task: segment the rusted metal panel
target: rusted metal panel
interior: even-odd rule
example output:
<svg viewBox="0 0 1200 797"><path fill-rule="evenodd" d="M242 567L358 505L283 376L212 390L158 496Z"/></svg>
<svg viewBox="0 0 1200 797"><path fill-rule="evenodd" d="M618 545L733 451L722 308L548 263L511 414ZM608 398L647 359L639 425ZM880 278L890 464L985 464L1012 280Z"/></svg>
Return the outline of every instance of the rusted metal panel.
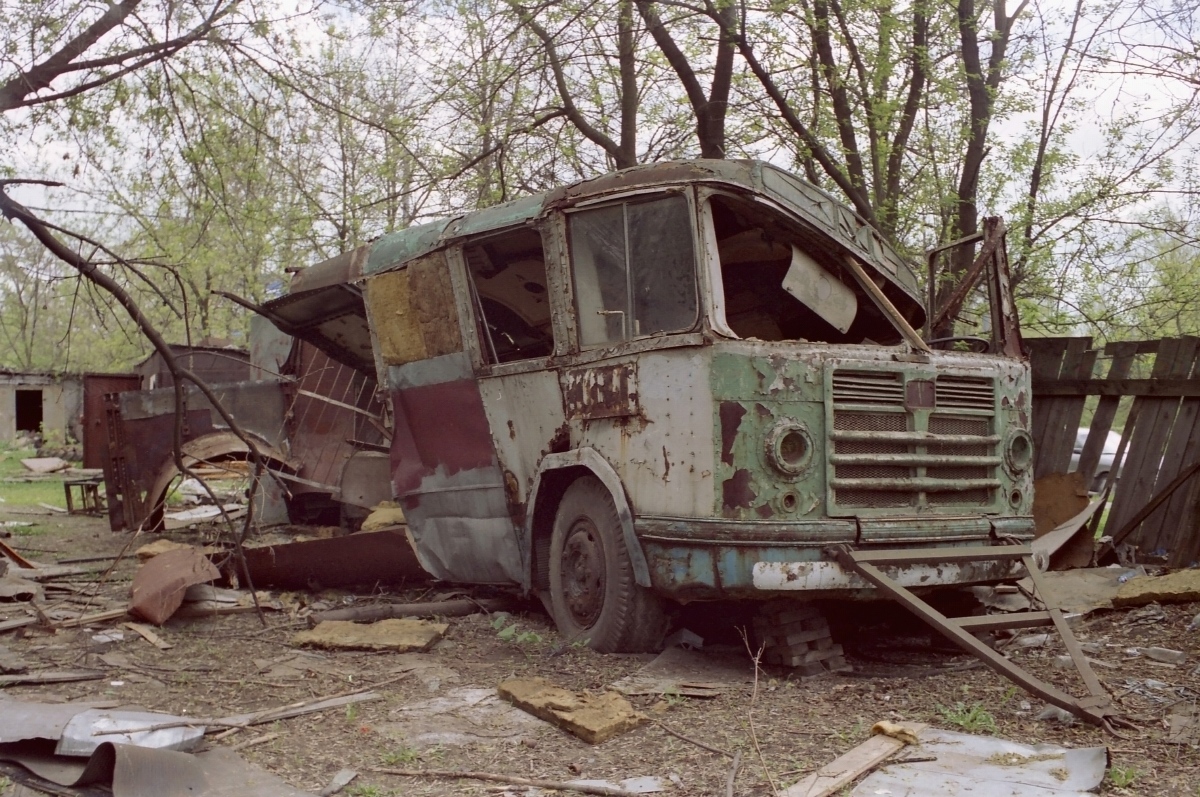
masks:
<svg viewBox="0 0 1200 797"><path fill-rule="evenodd" d="M558 376L553 370L536 370L527 373L515 374L480 379L479 387L493 443L500 463L506 475L512 474L511 502L515 512L519 514L518 525L523 525L523 516L533 478L544 456L571 447Z"/></svg>
<svg viewBox="0 0 1200 797"><path fill-rule="evenodd" d="M151 559L141 566L135 574L131 590L130 612L142 617L157 625L161 625L182 605L184 594L189 586L214 581L220 578L220 572L198 548L190 547L165 552Z"/></svg>
<svg viewBox="0 0 1200 797"><path fill-rule="evenodd" d="M563 371L561 376L563 397L567 417L573 420L591 420L634 416L640 413L638 398L639 393L636 361L600 364L583 368Z"/></svg>
<svg viewBox="0 0 1200 797"><path fill-rule="evenodd" d="M710 371L710 352L705 348L682 348L642 353L637 360L635 390L631 389L631 404L636 400L637 414L617 417L569 420L573 444L594 448L617 472L636 514L687 517L710 517L713 509L715 445L713 397L707 387L697 389L697 384L707 384ZM619 365L631 359L626 356L615 362L600 362L597 366Z"/></svg>
<svg viewBox="0 0 1200 797"><path fill-rule="evenodd" d="M286 589L314 589L360 586L395 585L428 578L429 574L421 568L406 536L402 531L383 530L375 532L362 532L346 536L302 541L269 546L248 548L244 550L246 565L254 587L271 586Z"/></svg>
<svg viewBox="0 0 1200 797"><path fill-rule="evenodd" d="M83 378L83 468L104 468L108 457L108 436L105 423L105 395L140 389L141 376L137 374L85 374Z"/></svg>
<svg viewBox="0 0 1200 797"><path fill-rule="evenodd" d="M353 440L378 445L385 443L380 427L383 409L377 398L375 382L305 342L296 347L285 371L297 380L287 406L287 432L291 447L301 464L298 475L309 481L336 488L332 491L298 482L289 485L294 493L325 492L335 496L341 484L343 468L357 450Z"/></svg>
<svg viewBox="0 0 1200 797"><path fill-rule="evenodd" d="M171 345L170 349L179 366L190 371L208 384L230 383L250 379L251 371L248 352L235 348ZM142 378L142 387L148 389L166 388L174 385L174 380L161 355L155 352L133 368Z"/></svg>
<svg viewBox="0 0 1200 797"><path fill-rule="evenodd" d="M362 276L364 266L368 258L372 247L368 244L340 254L307 268L302 269L294 275L288 293L295 294L352 282Z"/></svg>
<svg viewBox="0 0 1200 797"><path fill-rule="evenodd" d="M388 368L388 382L396 419L391 451L394 491L408 519L417 555L423 567L440 579L484 583L518 583L522 580L521 559L504 477L495 453L478 383L472 378L470 362L464 353Z"/></svg>
<svg viewBox="0 0 1200 797"><path fill-rule="evenodd" d="M271 320L280 330L314 345L335 359L367 375L374 374L374 354L361 289L354 285L339 283L299 293L292 293L267 303L260 308L256 306L250 306Z"/></svg>
<svg viewBox="0 0 1200 797"><path fill-rule="evenodd" d="M292 337L282 332L267 319L259 315L255 315L250 318L250 353L252 369L252 379L269 381L276 380L282 375L284 366L288 359L294 344Z"/></svg>

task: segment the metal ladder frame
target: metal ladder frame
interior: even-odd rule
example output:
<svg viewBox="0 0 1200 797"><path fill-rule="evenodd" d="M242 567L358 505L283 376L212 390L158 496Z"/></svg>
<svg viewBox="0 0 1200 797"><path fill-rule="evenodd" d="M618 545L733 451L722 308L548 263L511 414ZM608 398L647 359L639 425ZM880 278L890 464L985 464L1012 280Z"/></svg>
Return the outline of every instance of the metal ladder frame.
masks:
<svg viewBox="0 0 1200 797"><path fill-rule="evenodd" d="M1029 545L977 546L958 548L896 549L872 551L854 550L842 544L826 550L844 568L856 573L953 642L979 659L991 669L1030 692L1082 719L1116 734L1114 725L1133 727L1120 716L1059 609L1048 604L1041 575ZM1035 597L1045 606L1045 610L959 618L947 617L881 570L882 565L953 564L998 560L1022 561L1033 585ZM1038 678L975 637L976 632L1052 626L1062 640L1089 693L1087 697L1079 699Z"/></svg>

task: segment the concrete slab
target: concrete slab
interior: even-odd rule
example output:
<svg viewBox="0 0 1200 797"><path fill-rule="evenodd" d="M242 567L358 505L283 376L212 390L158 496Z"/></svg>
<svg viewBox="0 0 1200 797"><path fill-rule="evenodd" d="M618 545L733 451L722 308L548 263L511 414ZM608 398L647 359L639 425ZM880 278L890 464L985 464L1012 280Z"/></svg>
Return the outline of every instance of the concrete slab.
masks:
<svg viewBox="0 0 1200 797"><path fill-rule="evenodd" d="M1164 576L1132 579L1122 584L1112 601L1114 607L1142 606L1152 602L1165 603L1175 603L1200 601L1200 569L1194 568L1175 572Z"/></svg>
<svg viewBox="0 0 1200 797"><path fill-rule="evenodd" d="M313 629L300 632L293 637L292 643L296 645L335 649L387 650L398 652L426 651L442 638L449 628L449 624L432 622L411 618L384 620L369 624L359 624L348 621L328 621L320 623Z"/></svg>
<svg viewBox="0 0 1200 797"><path fill-rule="evenodd" d="M592 744L600 743L633 729L647 721L647 717L635 710L628 700L616 692L606 692L599 695L578 694L555 686L543 678L513 678L500 684L498 690L501 697L521 709L561 728Z"/></svg>

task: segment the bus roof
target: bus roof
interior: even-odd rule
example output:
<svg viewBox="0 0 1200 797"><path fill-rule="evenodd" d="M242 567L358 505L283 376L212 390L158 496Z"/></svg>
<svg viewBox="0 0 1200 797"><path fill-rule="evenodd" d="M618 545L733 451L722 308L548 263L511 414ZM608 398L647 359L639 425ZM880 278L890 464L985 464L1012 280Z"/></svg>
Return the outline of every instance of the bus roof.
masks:
<svg viewBox="0 0 1200 797"><path fill-rule="evenodd" d="M362 272L367 275L389 270L458 238L531 222L554 208L568 207L580 201L640 188L698 183L717 184L762 195L777 202L842 249L858 258L867 268L883 276L909 300L901 310L910 319L923 316L923 294L915 271L868 222L828 193L797 176L762 161L697 159L654 163L625 169L484 209L415 226L384 235L374 243ZM896 291L887 292L896 299Z"/></svg>

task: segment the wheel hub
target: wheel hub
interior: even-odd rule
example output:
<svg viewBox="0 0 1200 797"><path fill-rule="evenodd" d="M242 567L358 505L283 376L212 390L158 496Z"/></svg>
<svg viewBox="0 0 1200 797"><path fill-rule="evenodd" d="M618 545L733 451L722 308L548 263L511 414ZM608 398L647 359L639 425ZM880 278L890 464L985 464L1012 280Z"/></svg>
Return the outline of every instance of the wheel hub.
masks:
<svg viewBox="0 0 1200 797"><path fill-rule="evenodd" d="M574 621L582 628L589 628L597 621L603 607L605 592L605 564L604 553L599 533L590 520L581 517L572 527L565 541L562 556L562 584L567 607Z"/></svg>

